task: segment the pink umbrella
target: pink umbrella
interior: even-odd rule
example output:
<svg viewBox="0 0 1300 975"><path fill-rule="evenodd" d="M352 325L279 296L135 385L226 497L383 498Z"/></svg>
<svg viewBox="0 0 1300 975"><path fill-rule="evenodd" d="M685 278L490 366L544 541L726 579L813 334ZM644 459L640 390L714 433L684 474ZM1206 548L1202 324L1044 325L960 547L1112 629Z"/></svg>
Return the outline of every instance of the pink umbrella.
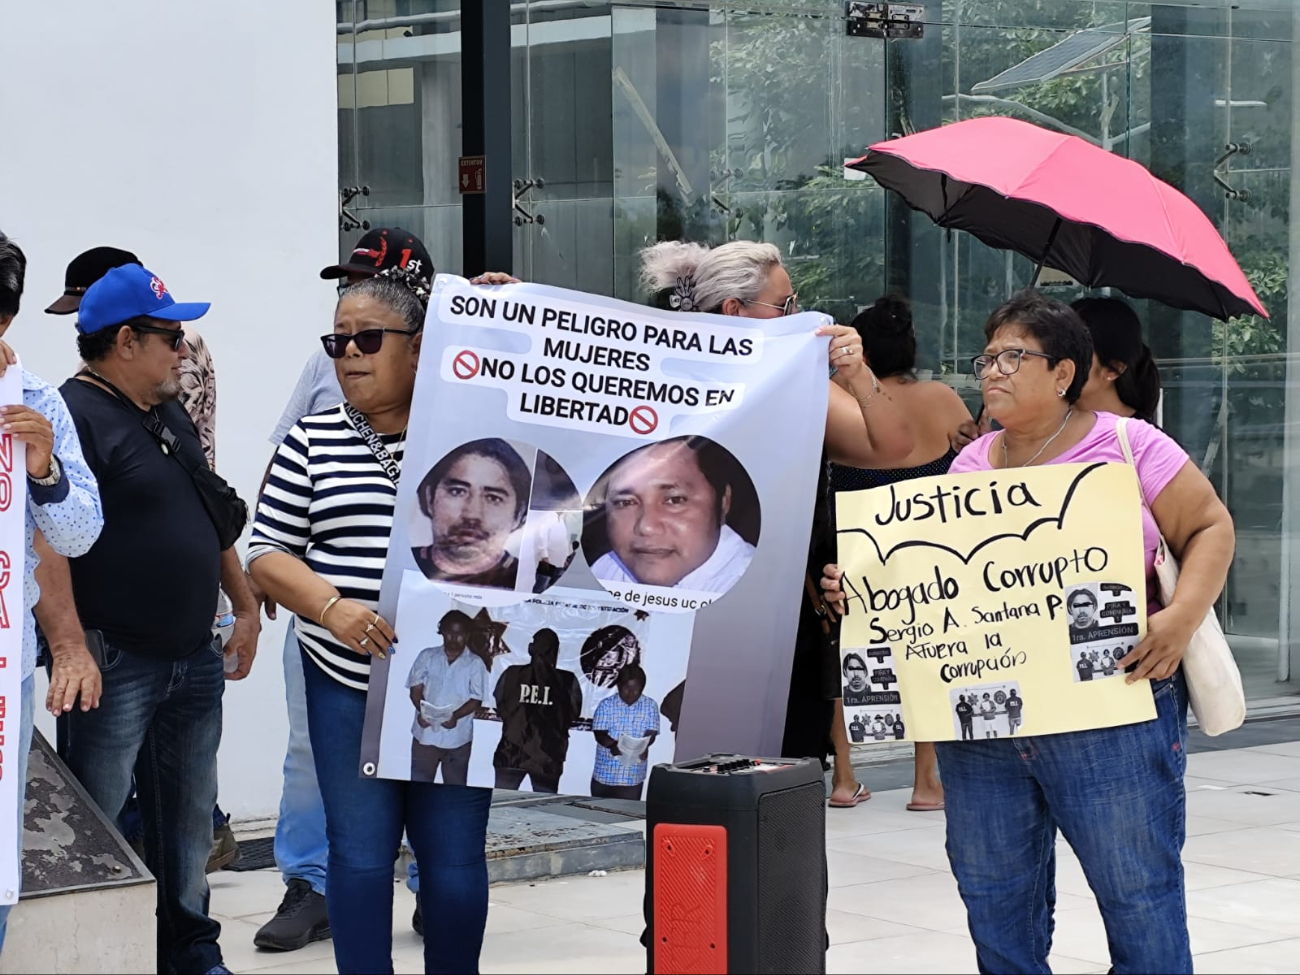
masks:
<svg viewBox="0 0 1300 975"><path fill-rule="evenodd" d="M966 120L871 146L866 155L848 165L871 174L883 186L900 194L911 207L926 213L940 226L969 232L990 246L1017 251L1042 266L1049 265L1092 287L1115 287L1136 298L1149 298L1225 320L1238 315L1268 315L1216 228L1195 203L1137 163L1076 138L1002 116Z"/></svg>

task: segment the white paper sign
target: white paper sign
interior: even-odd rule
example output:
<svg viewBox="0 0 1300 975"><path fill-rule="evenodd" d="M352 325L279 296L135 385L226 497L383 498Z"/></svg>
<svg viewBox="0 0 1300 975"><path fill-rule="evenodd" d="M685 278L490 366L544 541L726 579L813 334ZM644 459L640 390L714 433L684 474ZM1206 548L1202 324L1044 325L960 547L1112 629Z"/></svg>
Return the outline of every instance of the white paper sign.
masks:
<svg viewBox="0 0 1300 975"><path fill-rule="evenodd" d="M25 789L25 782L20 781L21 699L24 617L24 592L26 541L25 523L27 496L25 445L6 434L0 434L0 904L12 905L18 901L22 865L17 855L20 826L17 813L20 791ZM20 365L11 365L0 382L0 405L22 404L22 370Z"/></svg>

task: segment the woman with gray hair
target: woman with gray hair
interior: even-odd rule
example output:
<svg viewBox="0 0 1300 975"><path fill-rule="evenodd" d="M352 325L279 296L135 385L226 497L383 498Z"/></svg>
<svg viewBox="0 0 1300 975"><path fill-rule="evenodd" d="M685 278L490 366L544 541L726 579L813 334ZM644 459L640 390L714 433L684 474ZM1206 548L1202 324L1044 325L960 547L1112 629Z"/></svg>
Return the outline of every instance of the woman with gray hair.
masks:
<svg viewBox="0 0 1300 975"><path fill-rule="evenodd" d="M715 247L679 242L661 242L642 251L642 282L657 306L685 312L699 312L768 320L796 313L799 309L789 274L783 266L780 252L773 244L737 241ZM816 334L831 336L829 363L833 373L826 424L826 447L831 461L846 466L865 467L882 466L907 456L913 448L911 433L904 418L865 362L859 334L850 326L834 325L819 328Z"/></svg>
<svg viewBox="0 0 1300 975"><path fill-rule="evenodd" d="M808 563L809 580L820 578L822 566L835 559L834 511L829 498L826 459L846 467L870 468L889 467L911 454L915 442L905 418L864 360L861 337L851 326L833 325L820 327L816 334L829 336L830 391L825 428L825 453L820 469ZM687 312L701 312L768 320L798 312L797 298L778 249L771 244L737 241L714 247L678 242L661 242L642 251L642 283L657 306ZM853 807L871 795L857 780L852 766L842 704L837 630L811 585L802 600L782 751L785 756L826 758L828 750L835 754L831 806Z"/></svg>

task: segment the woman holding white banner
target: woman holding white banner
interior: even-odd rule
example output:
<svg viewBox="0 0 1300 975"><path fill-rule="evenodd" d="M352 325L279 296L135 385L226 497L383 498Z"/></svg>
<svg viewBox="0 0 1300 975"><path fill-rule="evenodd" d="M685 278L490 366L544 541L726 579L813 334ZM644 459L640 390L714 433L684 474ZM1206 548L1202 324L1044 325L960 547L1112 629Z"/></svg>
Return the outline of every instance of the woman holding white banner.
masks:
<svg viewBox="0 0 1300 975"><path fill-rule="evenodd" d="M941 742L937 747L947 802L947 850L967 911L981 971L1012 973L1048 971L1054 901L1054 842L1058 827L1074 850L1099 904L1115 972L1192 972L1181 851L1185 836L1186 684L1180 665L1190 641L1223 587L1235 545L1232 519L1207 479L1171 438L1144 422L1079 408L1078 402L1092 364L1093 342L1077 313L1062 303L1026 291L998 308L986 323L986 348L973 362L990 415L1004 428L971 443L951 466L951 474L1057 463L1126 463L1126 439L1141 489L1149 613L1147 637L1116 664L1131 669L1127 681L1151 680L1158 717L1138 724L1051 735ZM1161 535L1183 568L1170 604L1161 608L1154 564ZM841 601L838 568L829 565L822 583L830 601Z"/></svg>
<svg viewBox="0 0 1300 975"><path fill-rule="evenodd" d="M862 337L867 361L900 406L911 416L917 445L910 455L893 465L866 469L832 465L831 484L833 492L869 489L914 478L946 474L957 453L949 444L949 431L971 420L970 412L956 391L942 382L917 380L916 371L917 342L908 300L898 296L884 296L854 318L853 326ZM944 810L943 790L938 774L934 743L916 742L913 792L906 809L916 812L934 812ZM830 804L838 803L834 793Z"/></svg>
<svg viewBox="0 0 1300 975"><path fill-rule="evenodd" d="M662 242L642 251L642 284L661 308L770 320L799 311L789 274L783 266L779 249L770 244L736 241L713 248L680 242ZM799 620L783 748L784 756L825 758L829 749L834 753L833 795L841 806L853 806L871 795L854 777L840 696L842 692L836 630L824 613L810 580ZM864 361L861 337L851 326L834 325L818 328L818 334L829 336L830 394L826 418L825 451L831 462L852 467L879 467L902 461L914 448L912 433L901 411ZM809 564L810 579L835 555L834 530L825 463L821 464Z"/></svg>
<svg viewBox="0 0 1300 975"><path fill-rule="evenodd" d="M339 300L332 333L322 337L346 399L342 406L298 421L277 452L258 509L248 556L250 574L270 597L296 614L295 627L303 653L309 730L324 807L329 850L327 906L339 972L392 972L393 871L404 829L420 864L422 879L418 895L423 917L430 919L425 940L425 971L477 972L488 906L485 840L491 789L359 777L358 773L371 655L383 658L397 645L397 635L377 611L429 292L427 281L395 268L349 287ZM513 280L503 274L472 282L498 284Z"/></svg>

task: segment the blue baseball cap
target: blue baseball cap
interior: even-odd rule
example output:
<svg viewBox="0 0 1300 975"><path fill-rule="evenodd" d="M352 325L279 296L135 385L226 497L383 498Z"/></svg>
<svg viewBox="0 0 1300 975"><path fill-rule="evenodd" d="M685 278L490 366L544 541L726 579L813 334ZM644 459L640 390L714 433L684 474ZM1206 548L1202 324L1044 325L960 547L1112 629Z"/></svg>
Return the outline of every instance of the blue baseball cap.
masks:
<svg viewBox="0 0 1300 975"><path fill-rule="evenodd" d="M210 303L177 303L158 276L138 264L128 264L111 269L86 290L78 310L77 329L85 335L141 317L180 322L192 321L201 318L210 309Z"/></svg>

